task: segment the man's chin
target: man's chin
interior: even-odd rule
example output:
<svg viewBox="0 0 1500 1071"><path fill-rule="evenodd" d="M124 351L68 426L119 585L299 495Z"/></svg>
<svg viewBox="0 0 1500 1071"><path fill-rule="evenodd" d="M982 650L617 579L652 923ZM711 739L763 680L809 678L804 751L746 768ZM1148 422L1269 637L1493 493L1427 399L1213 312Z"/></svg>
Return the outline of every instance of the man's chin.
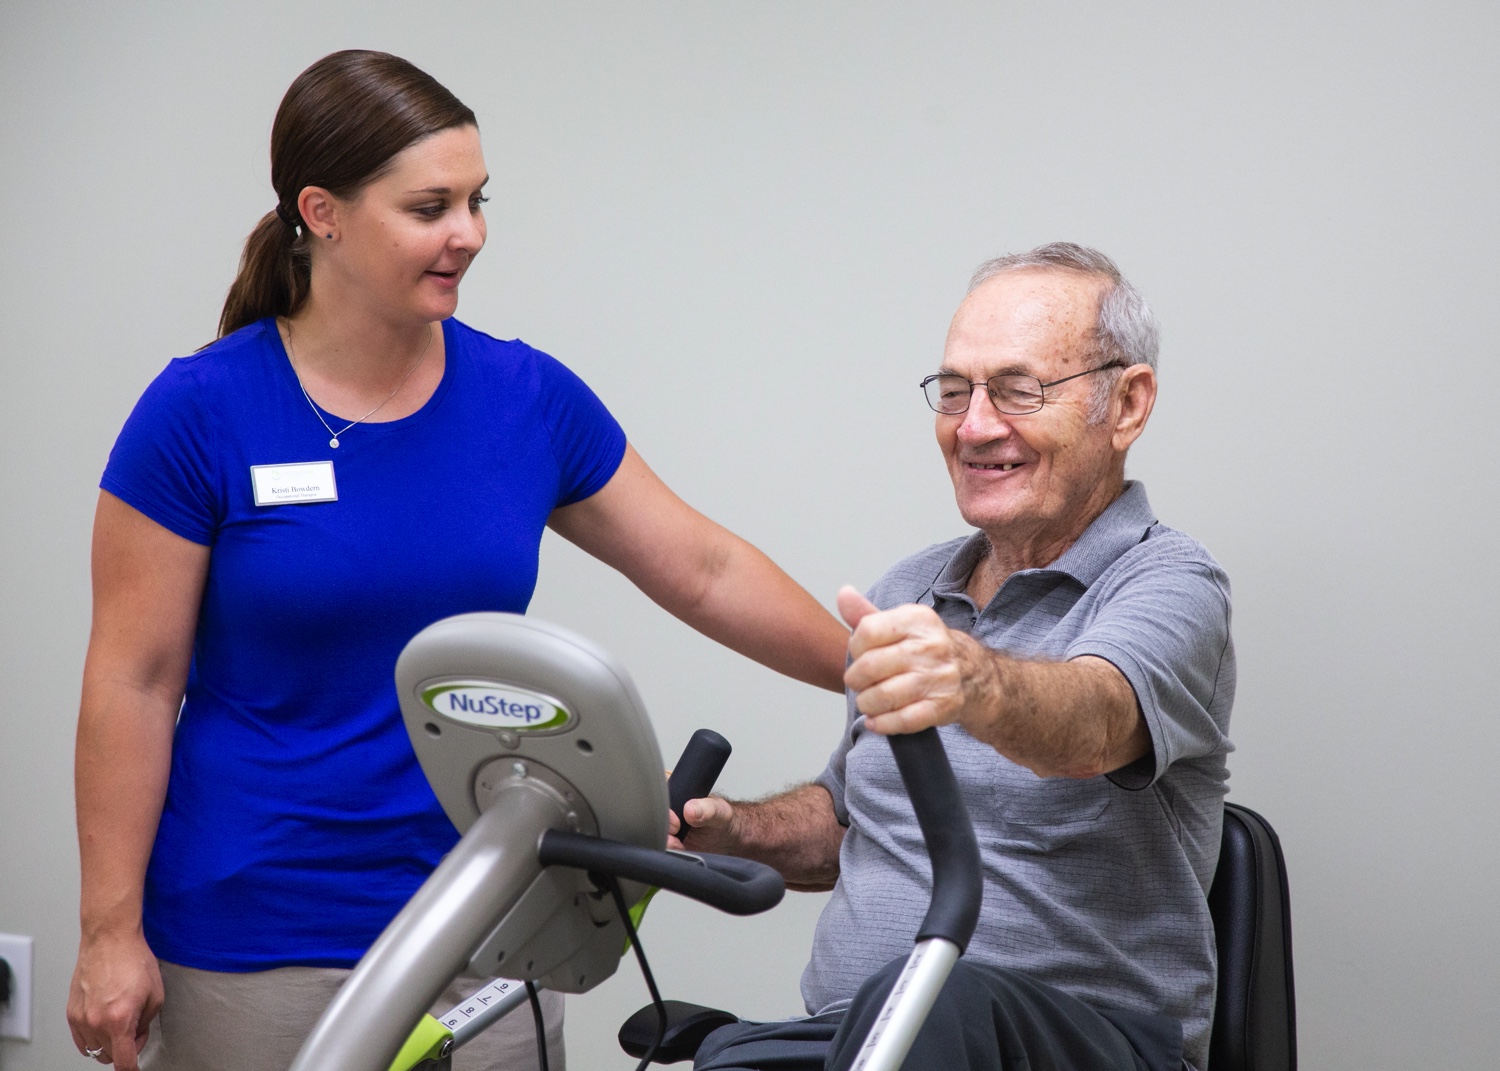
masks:
<svg viewBox="0 0 1500 1071"><path fill-rule="evenodd" d="M987 501L980 503L959 503L959 511L965 522L972 527L988 532L1001 530L1013 525L1024 516L1019 503L1012 501L1003 502Z"/></svg>
<svg viewBox="0 0 1500 1071"><path fill-rule="evenodd" d="M1002 531L1017 522L1019 515L1016 510L998 510L991 508L984 510L966 510L960 506L959 513L971 528L979 528L983 531L991 532Z"/></svg>

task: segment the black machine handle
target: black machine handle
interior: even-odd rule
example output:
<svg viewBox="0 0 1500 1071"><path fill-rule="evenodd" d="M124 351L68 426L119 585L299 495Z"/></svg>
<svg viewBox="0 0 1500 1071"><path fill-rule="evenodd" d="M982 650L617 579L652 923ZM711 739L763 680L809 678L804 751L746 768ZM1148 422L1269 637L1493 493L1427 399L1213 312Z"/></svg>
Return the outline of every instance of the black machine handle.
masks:
<svg viewBox="0 0 1500 1071"><path fill-rule="evenodd" d="M977 839L937 729L929 728L913 734L893 735L888 737L904 786L911 800L932 862L933 888L931 903L917 935L918 941L937 936L954 942L962 954L977 925L982 899L982 876Z"/></svg>
<svg viewBox="0 0 1500 1071"><path fill-rule="evenodd" d="M736 915L757 914L776 906L784 896L784 881L774 869L753 861L715 854L667 852L564 831L548 830L539 840L538 857L542 865L563 865L635 880L662 887ZM669 806L682 823L682 808L688 800L707 796L733 749L723 736L707 728L695 731L668 779Z"/></svg>
<svg viewBox="0 0 1500 1071"><path fill-rule="evenodd" d="M749 860L713 854L669 852L566 831L550 830L543 833L538 843L538 859L543 866L561 865L625 878L668 889L737 916L761 913L779 904L786 890L781 876L771 867Z"/></svg>
<svg viewBox="0 0 1500 1071"><path fill-rule="evenodd" d="M693 734L668 779L669 807L679 820L679 830L686 829L682 809L688 800L706 797L712 789L732 751L730 743L721 735L709 729L699 729Z"/></svg>

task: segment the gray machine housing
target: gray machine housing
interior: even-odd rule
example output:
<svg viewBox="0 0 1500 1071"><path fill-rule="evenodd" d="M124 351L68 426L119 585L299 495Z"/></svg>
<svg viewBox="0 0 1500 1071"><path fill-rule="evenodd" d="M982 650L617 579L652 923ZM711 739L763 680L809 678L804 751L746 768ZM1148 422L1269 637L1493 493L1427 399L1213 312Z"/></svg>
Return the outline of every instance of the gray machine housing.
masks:
<svg viewBox="0 0 1500 1071"><path fill-rule="evenodd" d="M420 764L443 807L463 836L362 958L305 1042L291 1071L381 1071L390 1065L411 1029L456 975L507 976L565 992L584 992L614 974L627 940L611 897L599 892L583 869L542 865L538 849L549 831L588 835L658 852L666 843L668 792L656 738L630 677L603 650L565 629L513 614L475 613L439 621L414 637L398 660L396 679L402 714ZM626 902L636 902L647 889L640 882L620 882Z"/></svg>
<svg viewBox="0 0 1500 1071"><path fill-rule="evenodd" d="M403 718L423 771L451 821L463 833L502 795L525 788L549 800L562 813L565 829L656 849L666 842L667 795L659 749L642 702L628 674L604 650L567 629L515 614L475 613L441 620L414 638L398 660L395 676ZM533 980L555 991L581 993L614 973L626 938L612 903L579 871L546 867L475 950L464 973L479 977L502 975ZM621 884L627 903L640 898L646 888L628 881Z"/></svg>

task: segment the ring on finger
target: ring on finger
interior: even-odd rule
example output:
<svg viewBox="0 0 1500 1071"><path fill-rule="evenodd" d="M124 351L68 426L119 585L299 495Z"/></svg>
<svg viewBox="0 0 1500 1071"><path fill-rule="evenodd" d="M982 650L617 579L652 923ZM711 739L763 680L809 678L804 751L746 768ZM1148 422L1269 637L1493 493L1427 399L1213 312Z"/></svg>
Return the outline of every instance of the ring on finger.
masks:
<svg viewBox="0 0 1500 1071"><path fill-rule="evenodd" d="M102 1055L104 1049L103 1045L96 1048L85 1048L84 1053L87 1057L93 1058L97 1058Z"/></svg>

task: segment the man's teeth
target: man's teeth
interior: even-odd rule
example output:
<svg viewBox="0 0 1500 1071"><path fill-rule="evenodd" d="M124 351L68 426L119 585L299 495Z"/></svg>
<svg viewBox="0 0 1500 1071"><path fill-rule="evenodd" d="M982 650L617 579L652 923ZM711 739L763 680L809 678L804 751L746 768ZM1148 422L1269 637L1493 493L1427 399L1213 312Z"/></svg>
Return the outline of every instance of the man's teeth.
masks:
<svg viewBox="0 0 1500 1071"><path fill-rule="evenodd" d="M975 463L975 467L987 470L1009 471L1017 467L1019 463L989 464Z"/></svg>

